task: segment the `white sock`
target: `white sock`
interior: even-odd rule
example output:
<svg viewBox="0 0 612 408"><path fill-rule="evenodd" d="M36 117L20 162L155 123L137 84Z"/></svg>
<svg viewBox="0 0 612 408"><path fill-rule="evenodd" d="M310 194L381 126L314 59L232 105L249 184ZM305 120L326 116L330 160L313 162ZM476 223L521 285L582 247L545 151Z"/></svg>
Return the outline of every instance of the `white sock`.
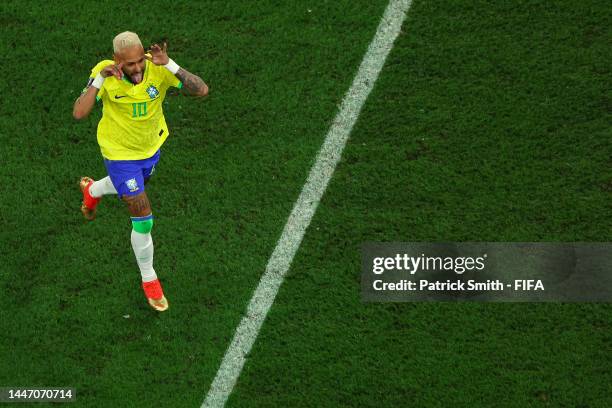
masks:
<svg viewBox="0 0 612 408"><path fill-rule="evenodd" d="M101 179L93 183L89 190L91 196L96 198L100 197L104 195L117 194L117 192L109 176Z"/></svg>
<svg viewBox="0 0 612 408"><path fill-rule="evenodd" d="M154 250L151 232L144 234L132 230L131 235L131 243L141 274L143 282L149 282L158 278L153 267L153 258Z"/></svg>

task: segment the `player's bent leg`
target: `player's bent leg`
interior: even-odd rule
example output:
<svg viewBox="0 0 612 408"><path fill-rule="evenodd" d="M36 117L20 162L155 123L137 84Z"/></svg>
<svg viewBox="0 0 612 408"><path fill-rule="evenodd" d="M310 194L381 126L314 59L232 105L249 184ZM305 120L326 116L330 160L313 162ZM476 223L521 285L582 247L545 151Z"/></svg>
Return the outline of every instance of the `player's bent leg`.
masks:
<svg viewBox="0 0 612 408"><path fill-rule="evenodd" d="M150 306L159 311L163 311L169 308L168 302L163 293L162 288L153 266L153 262L154 248L151 233L153 226L153 217L150 204L145 191L139 194L130 196L124 196L123 199L128 205L132 222L131 243L141 274L143 290Z"/></svg>
<svg viewBox="0 0 612 408"><path fill-rule="evenodd" d="M99 204L101 197L93 197L90 192L90 190L95 181L91 178L85 176L80 179L79 183L79 187L83 196L81 207L82 214L87 220L91 221L95 219L97 205Z"/></svg>
<svg viewBox="0 0 612 408"><path fill-rule="evenodd" d="M81 207L81 210L85 218L90 221L95 219L97 206L99 203L103 195L113 194L117 194L117 191L113 185L109 176L108 176L96 181L89 177L82 177L79 182L80 189L83 195L83 199Z"/></svg>
<svg viewBox="0 0 612 408"><path fill-rule="evenodd" d="M116 189L111 180L110 176L107 176L99 180L94 181L90 189L90 195L97 198L106 195L110 195L114 194L114 195L118 194Z"/></svg>

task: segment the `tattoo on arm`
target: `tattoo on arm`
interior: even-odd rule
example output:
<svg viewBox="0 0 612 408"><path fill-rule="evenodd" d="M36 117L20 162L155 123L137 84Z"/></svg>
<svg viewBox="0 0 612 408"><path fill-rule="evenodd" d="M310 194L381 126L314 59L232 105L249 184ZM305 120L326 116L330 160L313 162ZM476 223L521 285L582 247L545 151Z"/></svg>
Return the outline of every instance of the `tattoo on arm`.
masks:
<svg viewBox="0 0 612 408"><path fill-rule="evenodd" d="M177 78L180 79L183 84L183 90L185 94L193 96L206 96L208 92L208 87L200 77L189 72L182 68L180 68L176 75Z"/></svg>

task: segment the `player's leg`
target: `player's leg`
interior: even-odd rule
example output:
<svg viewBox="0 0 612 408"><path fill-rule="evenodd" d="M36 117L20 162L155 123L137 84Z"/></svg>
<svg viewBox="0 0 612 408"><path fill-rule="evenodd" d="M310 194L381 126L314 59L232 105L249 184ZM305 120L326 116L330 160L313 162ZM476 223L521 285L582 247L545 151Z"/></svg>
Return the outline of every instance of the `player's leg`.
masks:
<svg viewBox="0 0 612 408"><path fill-rule="evenodd" d="M121 185L127 180L133 179L135 175L140 175L141 171L144 177L144 181L143 185L146 185L155 170L155 165L158 161L161 153L159 149L151 158L143 160L129 160L128 161L103 159L109 175L97 181L89 177L82 177L79 183L80 189L83 195L81 210L85 218L91 221L95 219L97 206L103 195L118 194L117 189L114 185Z"/></svg>
<svg viewBox="0 0 612 408"><path fill-rule="evenodd" d="M116 195L117 191L112 183L110 176L107 176L99 180L94 181L92 185L89 190L92 197L97 198L101 197L104 195Z"/></svg>
<svg viewBox="0 0 612 408"><path fill-rule="evenodd" d="M168 303L165 297L160 283L153 266L154 247L151 233L153 226L153 218L151 206L145 190L138 194L128 195L122 195L122 199L127 203L132 222L131 243L141 274L143 289L150 305L158 311L165 311L168 307Z"/></svg>
<svg viewBox="0 0 612 408"><path fill-rule="evenodd" d="M81 177L79 184L83 197L81 208L82 213L86 219L91 220L95 219L96 213L96 209L103 195L118 194L110 176L107 176L97 181L96 181L89 177ZM104 161L110 175L113 163L105 159Z"/></svg>
<svg viewBox="0 0 612 408"><path fill-rule="evenodd" d="M96 209L103 195L113 194L117 194L117 191L113 185L109 176L95 182L91 177L81 177L79 184L83 197L81 208L82 213L86 219L91 220L95 219L96 213Z"/></svg>

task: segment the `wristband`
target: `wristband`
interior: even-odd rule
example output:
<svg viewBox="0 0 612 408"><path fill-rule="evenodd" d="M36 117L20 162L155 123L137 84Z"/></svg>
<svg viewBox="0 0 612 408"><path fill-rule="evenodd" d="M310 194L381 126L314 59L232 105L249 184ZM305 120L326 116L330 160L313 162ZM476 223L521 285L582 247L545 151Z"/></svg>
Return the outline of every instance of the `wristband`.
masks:
<svg viewBox="0 0 612 408"><path fill-rule="evenodd" d="M169 57L169 62L163 66L167 69L173 74L175 75L178 71L180 68L180 66L175 62L171 59Z"/></svg>
<svg viewBox="0 0 612 408"><path fill-rule="evenodd" d="M102 85L104 82L105 79L99 72L91 84L91 86L92 86L98 89L98 90L101 89Z"/></svg>

